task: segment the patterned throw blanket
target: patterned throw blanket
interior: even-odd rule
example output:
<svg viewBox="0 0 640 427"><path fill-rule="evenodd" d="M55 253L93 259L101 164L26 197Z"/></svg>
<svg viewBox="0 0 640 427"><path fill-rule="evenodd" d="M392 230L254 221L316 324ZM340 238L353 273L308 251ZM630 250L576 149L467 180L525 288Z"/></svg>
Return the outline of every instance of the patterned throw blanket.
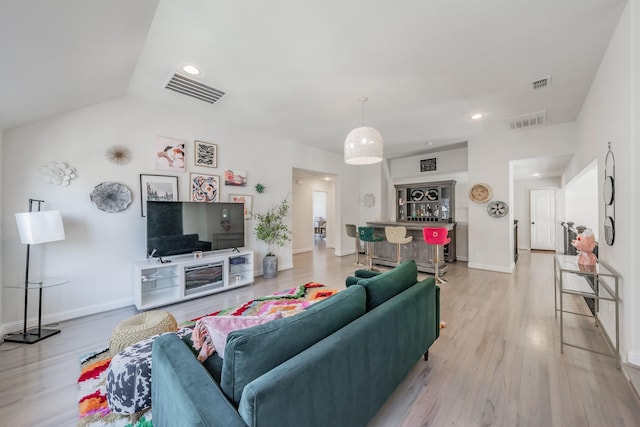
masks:
<svg viewBox="0 0 640 427"><path fill-rule="evenodd" d="M78 380L79 396L79 417L78 426L87 427L123 427L127 426L138 427L152 427L151 410L144 412L138 420L132 425L130 417L112 413L108 406L106 396L106 372L112 357L107 349L84 356L81 360L81 373ZM321 284L313 282L278 292L272 295L263 296L247 302L239 306L221 310L192 319L181 324L182 328L193 328L197 320L207 316L233 315L238 316L262 316L280 312L283 317L295 314L315 303L335 294L338 290L327 288Z"/></svg>

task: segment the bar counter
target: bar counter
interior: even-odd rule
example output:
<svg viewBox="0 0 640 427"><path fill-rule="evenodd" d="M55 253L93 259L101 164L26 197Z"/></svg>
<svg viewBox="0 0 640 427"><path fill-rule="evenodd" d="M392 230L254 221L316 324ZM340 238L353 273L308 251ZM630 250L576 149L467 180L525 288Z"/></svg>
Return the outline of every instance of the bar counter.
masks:
<svg viewBox="0 0 640 427"><path fill-rule="evenodd" d="M422 229L426 227L440 227L447 228L451 243L443 247L438 245L440 263L439 268L439 274L443 274L448 270L445 261L452 262L456 260L455 245L455 231L456 223L442 222L374 222L367 222L367 225L373 227L375 235L385 238L383 241L375 243L373 263L379 265L390 266L392 267L396 265L396 261L397 245L386 241L384 228L387 226L404 226L407 230L407 236L413 236L413 240L407 244L401 245L400 258L401 261L410 259L415 260L419 271L433 274L435 271L433 262L431 261L434 257L434 246L424 242Z"/></svg>

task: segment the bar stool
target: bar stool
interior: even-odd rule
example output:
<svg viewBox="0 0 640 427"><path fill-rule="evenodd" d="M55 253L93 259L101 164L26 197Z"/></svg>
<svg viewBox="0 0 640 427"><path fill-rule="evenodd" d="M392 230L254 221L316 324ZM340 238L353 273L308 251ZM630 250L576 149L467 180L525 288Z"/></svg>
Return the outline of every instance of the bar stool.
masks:
<svg viewBox="0 0 640 427"><path fill-rule="evenodd" d="M374 227L358 227L358 232L360 240L367 243L367 253L369 261L369 270L373 270L372 265L372 259L374 255L374 247L373 243L382 241L385 239L382 237L378 237L374 235Z"/></svg>
<svg viewBox="0 0 640 427"><path fill-rule="evenodd" d="M360 244L360 240L358 234L356 225L352 224L345 224L346 232L349 237L355 238L355 261L353 266L365 266L359 261Z"/></svg>
<svg viewBox="0 0 640 427"><path fill-rule="evenodd" d="M387 241L397 245L397 249L396 260L398 266L400 264L401 246L403 244L407 244L413 240L413 236L406 236L406 227L402 226L385 226L385 233Z"/></svg>
<svg viewBox="0 0 640 427"><path fill-rule="evenodd" d="M434 228L430 227L425 227L423 230L423 238L426 243L434 246L435 257L430 260L434 265L435 277L437 283L441 283L446 284L446 280L439 277L439 265L440 261L439 256L439 246L444 246L450 242L450 238L447 237L448 232L447 228L441 227Z"/></svg>

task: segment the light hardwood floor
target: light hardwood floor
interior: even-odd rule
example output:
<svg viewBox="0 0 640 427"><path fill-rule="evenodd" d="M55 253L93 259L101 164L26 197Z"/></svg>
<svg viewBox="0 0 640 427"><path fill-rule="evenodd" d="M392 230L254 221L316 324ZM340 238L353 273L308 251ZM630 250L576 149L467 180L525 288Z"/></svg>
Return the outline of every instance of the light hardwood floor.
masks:
<svg viewBox="0 0 640 427"><path fill-rule="evenodd" d="M469 269L461 262L450 264L446 277L450 283L441 286L441 316L448 323L429 353L429 361L418 361L407 377L372 421L371 427L412 426L640 426L640 402L622 372L616 369L613 359L569 347L561 355L559 345L559 324L553 309L553 259L551 254L523 252L514 275ZM136 309L132 307L60 323L62 333L34 345L0 344L0 426L74 426L77 418L77 377L79 373L79 359L83 354L105 347L111 332L118 322L134 314ZM239 304L254 297L314 280L329 286L342 287L345 276L352 272L353 256L335 257L333 251L320 248L315 251L294 256L294 269L280 272L276 279L265 280L258 278L252 286L166 307L180 322L208 312ZM580 319L567 322L570 338L585 340L600 348L606 344L590 322ZM584 304L577 299L574 306L584 310Z"/></svg>

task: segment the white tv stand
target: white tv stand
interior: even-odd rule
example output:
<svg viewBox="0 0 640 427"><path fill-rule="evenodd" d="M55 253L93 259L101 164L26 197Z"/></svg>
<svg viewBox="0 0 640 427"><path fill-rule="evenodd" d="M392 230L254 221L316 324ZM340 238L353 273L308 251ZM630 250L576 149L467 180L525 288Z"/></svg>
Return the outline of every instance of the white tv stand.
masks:
<svg viewBox="0 0 640 427"><path fill-rule="evenodd" d="M161 263L159 259L154 258L134 263L134 302L139 311L170 304L252 284L254 281L253 252L246 250L234 251L230 250L206 254L201 258L195 258L192 254L167 258L171 262Z"/></svg>

